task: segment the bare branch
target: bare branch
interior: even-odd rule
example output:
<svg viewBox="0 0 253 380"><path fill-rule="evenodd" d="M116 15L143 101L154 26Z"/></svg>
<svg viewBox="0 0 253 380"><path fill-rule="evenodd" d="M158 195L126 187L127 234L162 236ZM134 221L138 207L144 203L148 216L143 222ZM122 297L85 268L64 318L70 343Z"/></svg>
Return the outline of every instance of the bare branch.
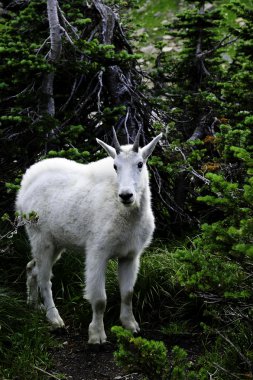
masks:
<svg viewBox="0 0 253 380"><path fill-rule="evenodd" d="M127 138L127 142L129 145L130 141L130 136L128 132L127 126L127 122L129 117L129 106L127 109L127 113L124 120L124 127Z"/></svg>
<svg viewBox="0 0 253 380"><path fill-rule="evenodd" d="M66 18L62 10L59 5L58 3L57 7L60 14L62 20L66 27L67 25L76 38L77 39L79 39L80 38L77 32L77 28L72 25L71 24Z"/></svg>
<svg viewBox="0 0 253 380"><path fill-rule="evenodd" d="M210 181L197 172L191 167L187 161L186 157L182 150L178 147L175 147L175 151L179 152L182 156L186 164L185 169L186 170L193 174L196 177L201 180L206 184L209 185L210 183Z"/></svg>
<svg viewBox="0 0 253 380"><path fill-rule="evenodd" d="M218 333L219 337L220 336L235 350L244 362L248 365L249 369L252 369L252 362L240 351L238 347L236 347L233 343L228 337L224 335L218 330L215 331Z"/></svg>
<svg viewBox="0 0 253 380"><path fill-rule="evenodd" d="M67 39L70 43L73 47L74 45L74 43L66 30L66 29L61 26L60 25L60 30L63 32Z"/></svg>
<svg viewBox="0 0 253 380"><path fill-rule="evenodd" d="M38 47L36 54L37 52L37 56L43 48L44 48L45 44L49 42L50 38L50 37L51 36L47 37L40 47L39 49Z"/></svg>
<svg viewBox="0 0 253 380"><path fill-rule="evenodd" d="M103 85L103 79L102 81L103 75L103 70L102 70L98 73L99 87L97 98L98 99L97 102L98 111L101 112L101 100L100 96L102 91Z"/></svg>
<svg viewBox="0 0 253 380"><path fill-rule="evenodd" d="M238 377L238 376L234 374L222 367L217 363L213 363L215 367L219 369L227 374L228 374L234 378L237 379L241 380L241 377Z"/></svg>
<svg viewBox="0 0 253 380"><path fill-rule="evenodd" d="M238 40L238 37L234 38L233 39L226 42L223 41L225 41L232 36L229 35L227 36L226 36L216 45L211 49L203 51L202 53L201 51L195 56L199 59L202 59L206 57L206 56L211 54L215 51L220 48L225 47L232 44Z"/></svg>

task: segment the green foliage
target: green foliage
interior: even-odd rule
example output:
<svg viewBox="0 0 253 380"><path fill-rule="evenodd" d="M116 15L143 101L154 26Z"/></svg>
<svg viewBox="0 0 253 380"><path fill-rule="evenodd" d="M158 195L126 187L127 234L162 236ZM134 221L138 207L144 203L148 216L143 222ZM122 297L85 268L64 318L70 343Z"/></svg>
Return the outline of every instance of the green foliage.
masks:
<svg viewBox="0 0 253 380"><path fill-rule="evenodd" d="M251 298L251 293L252 281L249 275L249 269L252 264L251 246L252 242L252 219L253 215L252 202L253 183L250 172L247 168L251 169L252 161L251 145L248 147L245 140L236 139L238 146L229 146L231 154L236 159L241 161L239 173L234 173L220 172L220 174L210 173L206 175L210 182L211 195L199 196L199 201L205 202L210 206L221 212L223 216L216 222L202 225L202 232L200 236L193 241L193 246L191 250L187 249L183 251L179 250L178 255L178 259L184 261L187 269L182 273L180 273L180 279L186 285L196 287L201 291L209 291L226 297L239 298ZM222 147L225 153L228 149L228 145L226 141ZM248 142L250 143L252 137L247 129ZM231 130L229 127L227 137Z"/></svg>
<svg viewBox="0 0 253 380"><path fill-rule="evenodd" d="M41 375L35 367L46 369L51 366L51 361L49 351L55 344L49 334L48 329L42 320L42 316L38 313L31 313L23 301L18 298L16 294L1 287L0 296L0 363L0 377L4 379L24 378L28 380L31 379L42 379Z"/></svg>
<svg viewBox="0 0 253 380"><path fill-rule="evenodd" d="M111 331L116 335L119 346L119 350L115 353L115 357L118 364L135 371L137 370L154 380L164 380L168 377L169 368L167 360L167 350L163 342L151 340L149 341L140 337L134 338L130 332L120 327L114 326Z"/></svg>
<svg viewBox="0 0 253 380"><path fill-rule="evenodd" d="M141 337L133 337L132 333L122 328L123 327L113 326L112 331L116 336L118 344L118 350L114 353L118 365L122 366L128 370L137 371L144 375L146 379L159 380L187 380L196 379L196 373L190 370L191 364L188 360L187 352L179 346L174 346L172 350L170 360L167 349L163 342L159 341L145 339Z"/></svg>

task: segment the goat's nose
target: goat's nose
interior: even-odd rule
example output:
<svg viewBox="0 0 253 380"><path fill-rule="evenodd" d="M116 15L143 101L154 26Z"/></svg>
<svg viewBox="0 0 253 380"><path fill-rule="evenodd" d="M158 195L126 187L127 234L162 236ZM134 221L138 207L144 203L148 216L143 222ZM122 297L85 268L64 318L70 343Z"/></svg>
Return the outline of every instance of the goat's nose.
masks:
<svg viewBox="0 0 253 380"><path fill-rule="evenodd" d="M125 192L123 192L119 194L119 197L125 202L129 201L133 196L133 194L131 193Z"/></svg>

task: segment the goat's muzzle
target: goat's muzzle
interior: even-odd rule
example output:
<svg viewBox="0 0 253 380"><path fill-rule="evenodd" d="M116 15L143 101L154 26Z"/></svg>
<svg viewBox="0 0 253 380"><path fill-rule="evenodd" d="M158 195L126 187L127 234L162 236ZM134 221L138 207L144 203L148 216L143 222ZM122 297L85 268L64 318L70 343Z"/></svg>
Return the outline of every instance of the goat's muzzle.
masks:
<svg viewBox="0 0 253 380"><path fill-rule="evenodd" d="M134 198L133 193L129 192L123 192L119 193L119 198L121 202L125 205L130 205L134 203Z"/></svg>

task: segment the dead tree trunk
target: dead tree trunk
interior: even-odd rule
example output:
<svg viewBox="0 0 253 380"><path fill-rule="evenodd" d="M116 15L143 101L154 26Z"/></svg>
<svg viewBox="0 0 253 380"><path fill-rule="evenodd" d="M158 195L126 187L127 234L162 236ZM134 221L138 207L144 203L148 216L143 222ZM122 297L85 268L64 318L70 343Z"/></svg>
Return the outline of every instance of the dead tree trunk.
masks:
<svg viewBox="0 0 253 380"><path fill-rule="evenodd" d="M50 44L51 42L50 50L48 54L48 60L52 65L56 64L60 57L62 48L61 29L58 14L58 0L47 0L47 12L49 25L50 35ZM42 96L41 107L42 113L46 113L51 116L55 115L54 87L54 72L51 72L44 75L41 90L42 88Z"/></svg>

